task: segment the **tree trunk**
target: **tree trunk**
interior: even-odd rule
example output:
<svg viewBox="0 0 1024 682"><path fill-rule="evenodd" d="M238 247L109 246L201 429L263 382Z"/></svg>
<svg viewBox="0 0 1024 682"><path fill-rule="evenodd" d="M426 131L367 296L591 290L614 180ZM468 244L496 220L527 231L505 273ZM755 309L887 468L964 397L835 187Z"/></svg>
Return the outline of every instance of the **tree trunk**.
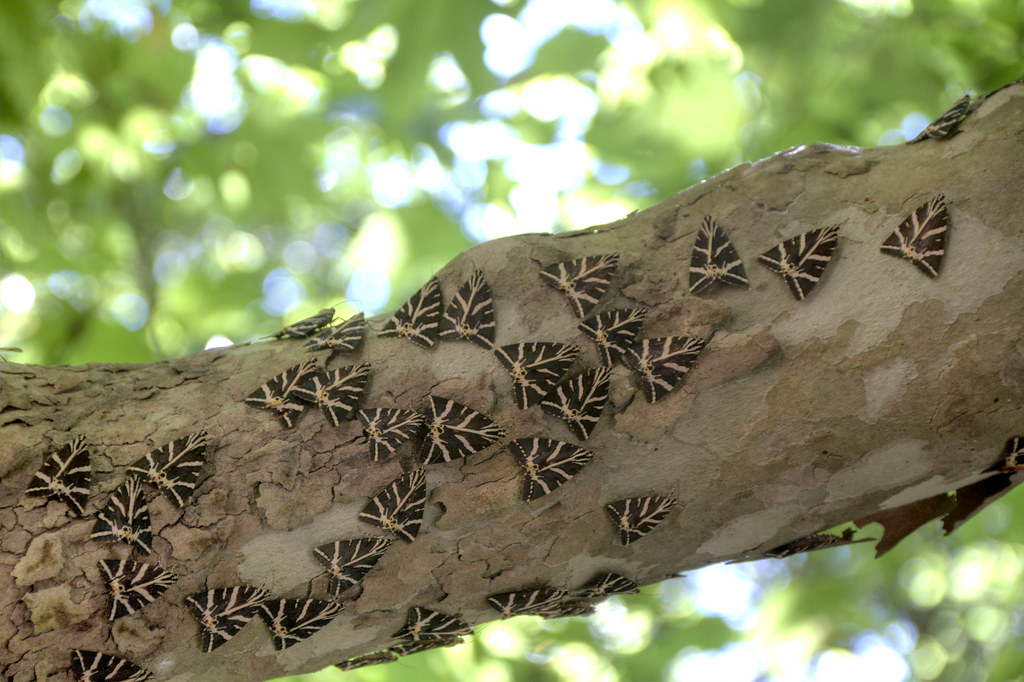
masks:
<svg viewBox="0 0 1024 682"><path fill-rule="evenodd" d="M598 573L614 571L645 585L714 562L762 557L774 547L840 524L877 515L896 536L953 507L949 492L983 479L1009 437L1024 433L1024 258L1024 85L1014 83L982 100L953 137L865 150L816 144L731 169L615 223L563 235L528 234L482 244L457 257L438 276L446 302L475 269L481 269L494 292L498 345L535 340L573 343L584 349L576 369L601 365L596 345L582 333L565 297L538 277L540 267L586 255L620 254L618 269L598 310L644 306L649 312L641 337L713 337L679 387L656 402L648 403L635 373L618 363L612 369L610 399L592 436L584 442L537 406L522 411L515 405L510 377L489 351L467 342L442 342L430 349L369 332L359 350L333 356L330 368L366 361L373 367L361 407L400 407L426 413L429 394L452 399L490 416L508 436L484 452L426 468L428 497L422 530L412 543L395 540L325 630L279 653L258 618L212 654L201 651L199 622L184 608L187 595L247 583L279 597L325 597L328 582L311 549L332 540L382 534L356 518L370 497L414 464L409 444L383 463L371 461L356 420L334 427L310 407L292 428L242 401L260 384L309 356L300 340L259 342L141 365L31 366L4 363L0 460L0 668L19 682L67 670L73 648L118 654L155 672L155 679L260 680L316 669L387 646L413 606L432 608L477 624L499 617L484 601L488 595L544 585L577 588ZM196 492L182 510L147 487L153 537L149 556L121 543L90 540L97 513L126 476L125 467L159 446L203 428L211 442ZM562 487L531 502L521 500L522 471L507 449L507 440L533 436L570 441L594 451L594 459ZM908 261L880 253L879 246L913 210L937 193L945 196L951 222L940 277L930 279ZM778 275L754 261L781 240L838 223L839 244L816 289L798 302ZM23 494L45 456L79 435L91 451L92 486L83 517L62 502ZM724 286L700 296L688 293L688 271L695 235L706 213L721 224L745 264L750 288ZM115 557L151 562L180 576L164 595L130 616L108 622L109 594L97 562ZM672 496L680 503L648 536L624 546L604 507L617 499L650 495ZM989 497L975 489L949 517L950 528Z"/></svg>

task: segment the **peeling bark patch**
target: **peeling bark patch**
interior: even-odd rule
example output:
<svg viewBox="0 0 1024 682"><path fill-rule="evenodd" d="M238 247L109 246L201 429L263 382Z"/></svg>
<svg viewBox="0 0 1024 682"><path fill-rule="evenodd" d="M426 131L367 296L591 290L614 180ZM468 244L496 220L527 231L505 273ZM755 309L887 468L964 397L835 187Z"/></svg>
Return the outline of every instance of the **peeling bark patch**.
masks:
<svg viewBox="0 0 1024 682"><path fill-rule="evenodd" d="M298 483L292 491L273 483L260 484L258 491L257 505L262 511L269 526L277 530L288 530L309 524L317 514L327 510L331 504L331 490L333 486L330 481L322 481L317 477L308 477L305 481Z"/></svg>
<svg viewBox="0 0 1024 682"><path fill-rule="evenodd" d="M833 503L839 500L855 497L863 497L867 492L886 490L905 485L928 475L933 469L934 457L926 451L927 443L921 440L903 439L888 444L868 453L856 464L833 475L828 483L829 493L826 502Z"/></svg>
<svg viewBox="0 0 1024 682"><path fill-rule="evenodd" d="M705 542L696 550L695 554L716 557L739 555L760 545L764 540L778 534L798 520L805 512L803 506L798 504L776 505L758 512L741 517L717 529L713 536Z"/></svg>
<svg viewBox="0 0 1024 682"><path fill-rule="evenodd" d="M1003 474L997 474L971 485L957 489L955 494L956 500L955 505L943 520L943 530L948 535L958 528L982 509L990 504L1021 482L1013 481L1011 475Z"/></svg>
<svg viewBox="0 0 1024 682"><path fill-rule="evenodd" d="M897 405L906 392L909 383L918 377L915 362L902 357L896 357L886 364L872 369L864 378L864 386L866 406L856 415L863 421L869 424L876 424L881 417Z"/></svg>
<svg viewBox="0 0 1024 682"><path fill-rule="evenodd" d="M23 600L29 608L31 613L30 617L35 627L35 634L40 634L49 630L65 628L85 620L93 613L88 606L74 602L71 598L70 587L64 584L24 595Z"/></svg>
<svg viewBox="0 0 1024 682"><path fill-rule="evenodd" d="M895 508L881 511L854 521L858 528L863 528L872 523L878 523L883 526L883 535L876 545L876 559L889 551L903 539L920 527L946 513L953 507L954 497L946 493Z"/></svg>
<svg viewBox="0 0 1024 682"><path fill-rule="evenodd" d="M25 555L15 566L11 574L17 585L24 587L43 580L56 577L64 567L65 559L62 540L57 533L50 533L34 538L31 542Z"/></svg>

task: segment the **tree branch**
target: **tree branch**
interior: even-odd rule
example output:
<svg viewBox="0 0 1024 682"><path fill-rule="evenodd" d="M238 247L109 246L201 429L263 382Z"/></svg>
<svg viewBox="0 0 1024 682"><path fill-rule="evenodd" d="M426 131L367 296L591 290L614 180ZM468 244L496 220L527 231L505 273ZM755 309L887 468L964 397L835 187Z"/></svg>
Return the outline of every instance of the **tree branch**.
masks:
<svg viewBox="0 0 1024 682"><path fill-rule="evenodd" d="M484 599L489 595L543 585L577 588L599 573L614 571L645 585L717 561L760 558L775 547L825 529L955 490L981 479L1008 439L1022 430L1024 282L1024 179L1024 85L1013 84L984 99L952 138L864 150L812 144L729 170L618 222L564 235L525 235L481 244L455 259L437 275L446 301L478 267L494 291L498 344L550 340L582 347L577 368L600 366L601 357L562 295L539 278L539 267L587 255L620 254L618 270L599 310L642 306L650 310L641 339L676 335L712 338L681 386L653 404L646 402L636 374L617 363L612 370L609 402L592 437L581 443L563 422L535 407L517 408L509 375L490 352L471 343L443 342L428 351L399 338L368 336L359 350L334 356L330 368L367 361L373 369L361 406L427 410L429 394L453 399L489 416L508 433L505 441L476 455L426 468L428 499L422 529L414 542L394 541L324 631L279 653L261 623L250 624L214 653L201 652L198 621L183 606L189 594L245 583L278 597L326 597L328 580L311 552L317 544L381 533L356 519L370 497L416 462L407 445L395 460L371 462L356 420L334 427L310 408L292 429L242 400L266 380L309 356L300 340L255 343L142 365L31 366L3 363L0 511L0 666L18 682L68 668L73 647L121 655L155 672L155 679L256 680L312 670L390 645L411 607L428 607L478 624L498 617ZM211 444L197 490L183 510L150 493L153 553L145 557L125 544L89 540L97 513L125 478L125 468L151 450L201 428ZM522 471L508 451L506 440L535 436L580 443L596 456L566 485L529 503L521 501ZM839 245L817 288L803 302L794 299L780 277L755 262L758 254L801 232L839 224ZM879 246L912 211L936 193L945 195L951 222L941 275L931 280L907 261L879 253ZM61 502L23 495L48 452L81 435L92 453L92 491L82 519ZM724 287L698 297L688 293L688 269L696 231L706 213L721 223L745 264L750 288ZM150 561L181 577L163 596L131 616L108 623L109 594L97 562L113 558ZM623 547L603 506L614 500L645 495L670 495L680 503L649 536Z"/></svg>

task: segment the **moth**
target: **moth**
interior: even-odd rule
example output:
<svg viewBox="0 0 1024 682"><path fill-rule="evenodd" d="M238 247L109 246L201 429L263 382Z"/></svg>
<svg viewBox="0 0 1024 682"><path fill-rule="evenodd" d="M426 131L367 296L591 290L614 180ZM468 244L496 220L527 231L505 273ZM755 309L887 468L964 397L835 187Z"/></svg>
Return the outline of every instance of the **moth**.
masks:
<svg viewBox="0 0 1024 682"><path fill-rule="evenodd" d="M639 373L644 389L644 395L648 402L653 403L667 395L684 377L710 339L703 339L695 337L664 337L652 339L644 339L636 346L628 350L625 361Z"/></svg>
<svg viewBox="0 0 1024 682"><path fill-rule="evenodd" d="M88 501L89 489L91 481L91 470L90 455L84 443L84 438L80 436L62 446L45 460L40 470L36 472L24 494L37 497L48 497L65 502L77 515L81 516Z"/></svg>
<svg viewBox="0 0 1024 682"><path fill-rule="evenodd" d="M256 615L260 605L264 602L269 594L266 590L244 585L228 588L213 589L186 597L185 602L189 609L202 625L202 648L205 653L209 653L230 639Z"/></svg>
<svg viewBox="0 0 1024 682"><path fill-rule="evenodd" d="M823 272L830 261L838 240L839 225L812 230L782 242L759 256L758 261L784 278L794 297L802 302L818 282Z"/></svg>
<svg viewBox="0 0 1024 682"><path fill-rule="evenodd" d="M567 296L574 313L582 320L599 303L616 271L619 254L608 254L607 255L583 257L559 263L543 268L540 273L543 280L552 287L561 291Z"/></svg>
<svg viewBox="0 0 1024 682"><path fill-rule="evenodd" d="M177 575L151 564L124 560L101 560L99 564L105 576L112 595L111 611L108 619L112 621L117 618L129 615L158 598L166 589L177 581Z"/></svg>
<svg viewBox="0 0 1024 682"><path fill-rule="evenodd" d="M677 505L678 501L670 497L651 496L625 499L605 505L609 515L615 523L619 531L621 544L627 545L643 537L660 524L672 509Z"/></svg>
<svg viewBox="0 0 1024 682"><path fill-rule="evenodd" d="M343 671L347 671L378 664L393 662L398 657L389 650L385 650L347 659L337 664L336 667Z"/></svg>
<svg viewBox="0 0 1024 682"><path fill-rule="evenodd" d="M698 232L691 258L689 284L690 293L696 294L718 283L723 283L735 286L747 287L749 283L743 264L734 247L722 229L711 216L706 215Z"/></svg>
<svg viewBox="0 0 1024 682"><path fill-rule="evenodd" d="M331 324L334 317L335 309L332 307L322 309L317 313L292 324L286 326L279 331L265 338L271 337L278 339L283 337L294 338L304 338L308 337L317 331Z"/></svg>
<svg viewBox="0 0 1024 682"><path fill-rule="evenodd" d="M835 546L871 541L871 537L859 540L853 540L854 529L846 528L840 536L828 533L816 533L784 544L766 552L766 557L781 558L809 551L817 550Z"/></svg>
<svg viewBox="0 0 1024 682"><path fill-rule="evenodd" d="M415 411L392 408L377 408L368 410L358 410L356 415L363 427L363 433L370 447L370 451L373 461L380 461L395 454L398 447L404 442L412 438L423 427L424 417Z"/></svg>
<svg viewBox="0 0 1024 682"><path fill-rule="evenodd" d="M639 592L639 585L633 581L617 573L606 573L597 576L578 590L574 591L574 596L580 599L601 599L611 595L635 593Z"/></svg>
<svg viewBox="0 0 1024 682"><path fill-rule="evenodd" d="M462 284L446 310L440 323L440 338L445 341L468 340L487 349L494 348L495 326L493 296L491 289L484 279L482 271L476 269L469 280Z"/></svg>
<svg viewBox="0 0 1024 682"><path fill-rule="evenodd" d="M607 366L584 371L564 384L553 388L540 404L544 411L565 421L576 436L585 441L593 431L597 424L608 398L610 378L610 370Z"/></svg>
<svg viewBox="0 0 1024 682"><path fill-rule="evenodd" d="M566 373L580 352L580 348L576 346L552 342L531 342L506 345L494 349L494 353L499 361L512 376L516 403L520 409L525 409L541 401L550 390Z"/></svg>
<svg viewBox="0 0 1024 682"><path fill-rule="evenodd" d="M492 422L489 417L455 401L430 395L430 413L425 420L427 432L421 447L420 458L423 465L449 461L475 453L486 448L504 436L504 431Z"/></svg>
<svg viewBox="0 0 1024 682"><path fill-rule="evenodd" d="M277 413L285 427L291 428L298 416L305 407L305 403L297 398L294 392L295 388L307 378L311 373L315 372L315 361L311 358L287 369L279 375L268 381L246 398L245 402L253 406L271 410Z"/></svg>
<svg viewBox="0 0 1024 682"><path fill-rule="evenodd" d="M915 143L928 138L935 139L942 139L952 136L958 129L960 124L966 116L970 107L971 100L970 95L966 95L954 103L950 108L922 130L920 134L906 144Z"/></svg>
<svg viewBox="0 0 1024 682"><path fill-rule="evenodd" d="M138 479L130 476L111 496L106 506L98 512L91 539L120 541L135 546L148 555L151 551L152 535L147 503Z"/></svg>
<svg viewBox="0 0 1024 682"><path fill-rule="evenodd" d="M392 635L392 637L409 642L415 642L447 639L472 634L472 628L460 618L421 607L414 607L408 612L406 625Z"/></svg>
<svg viewBox="0 0 1024 682"><path fill-rule="evenodd" d="M442 299L438 281L433 277L404 304L389 320L377 335L383 337L404 337L425 348L432 348L438 338Z"/></svg>
<svg viewBox="0 0 1024 682"><path fill-rule="evenodd" d="M152 673L129 661L115 656L98 652L73 649L71 662L73 674L77 682L144 682L152 677Z"/></svg>
<svg viewBox="0 0 1024 682"><path fill-rule="evenodd" d="M423 640L391 647L387 650L398 656L405 656L429 650L454 646L461 644L465 641L462 637L446 637L437 639Z"/></svg>
<svg viewBox="0 0 1024 682"><path fill-rule="evenodd" d="M593 457L593 452L566 442L544 438L524 438L511 441L509 445L515 458L526 473L522 494L525 501L531 501L549 493L563 484L579 472Z"/></svg>
<svg viewBox="0 0 1024 682"><path fill-rule="evenodd" d="M950 223L944 196L938 195L916 209L907 219L903 221L883 243L880 248L881 252L909 260L919 269L933 279L938 276L944 253L946 233Z"/></svg>
<svg viewBox="0 0 1024 682"><path fill-rule="evenodd" d="M293 397L310 404L319 405L328 422L337 427L352 414L361 397L366 385L370 368L368 363L342 367L332 370L318 370L310 374L292 390Z"/></svg>
<svg viewBox="0 0 1024 682"><path fill-rule="evenodd" d="M305 347L311 351L317 351L327 349L334 351L354 351L362 341L366 326L363 312L356 315L337 325L323 328L315 336L305 343Z"/></svg>
<svg viewBox="0 0 1024 682"><path fill-rule="evenodd" d="M566 617L586 617L594 614L596 610L593 604L577 599L569 599L538 610L534 615L538 615L546 619L550 619Z"/></svg>
<svg viewBox="0 0 1024 682"><path fill-rule="evenodd" d="M330 591L333 596L338 597L349 588L359 583L365 575L378 561L392 541L382 537L366 537L352 540L341 540L318 546L313 551L316 558L330 572Z"/></svg>
<svg viewBox="0 0 1024 682"><path fill-rule="evenodd" d="M339 613L343 606L341 603L314 599L280 599L272 601L265 601L259 605L259 614L270 630L276 650L282 650L314 634L329 623Z"/></svg>
<svg viewBox="0 0 1024 682"><path fill-rule="evenodd" d="M642 308L620 309L603 312L585 320L579 324L579 329L596 342L605 366L610 366L620 359L633 344L645 321L648 311Z"/></svg>
<svg viewBox="0 0 1024 682"><path fill-rule="evenodd" d="M1011 437L1006 443L1002 456L999 462L985 471L995 471L1000 473L1011 474L1024 470L1024 436Z"/></svg>
<svg viewBox="0 0 1024 682"><path fill-rule="evenodd" d="M182 507L193 493L201 469L204 463L207 444L207 435L205 431L198 431L154 450L127 467L127 475L138 475L148 480L158 488L178 507Z"/></svg>
<svg viewBox="0 0 1024 682"><path fill-rule="evenodd" d="M558 604L567 595L566 590L560 588L542 587L537 589L504 593L489 596L486 600L488 604L505 618L521 615L541 615L545 610Z"/></svg>
<svg viewBox="0 0 1024 682"><path fill-rule="evenodd" d="M425 473L421 468L398 477L371 499L359 514L360 519L394 533L407 542L412 542L418 533L421 525L426 499L426 484Z"/></svg>

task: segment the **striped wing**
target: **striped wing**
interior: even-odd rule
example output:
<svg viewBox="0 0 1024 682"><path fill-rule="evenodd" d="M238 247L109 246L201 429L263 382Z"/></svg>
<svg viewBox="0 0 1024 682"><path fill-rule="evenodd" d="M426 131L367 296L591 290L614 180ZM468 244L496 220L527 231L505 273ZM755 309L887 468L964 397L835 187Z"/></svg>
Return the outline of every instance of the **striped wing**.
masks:
<svg viewBox="0 0 1024 682"><path fill-rule="evenodd" d="M409 610L406 625L392 635L394 638L410 642L415 642L437 640L445 640L465 635L472 634L472 628L458 616L453 616L421 607L416 607Z"/></svg>
<svg viewBox="0 0 1024 682"><path fill-rule="evenodd" d="M489 596L486 600L490 606L501 614L504 619L518 615L541 615L547 610L558 604L567 594L566 590L561 588L543 587L538 589L503 593Z"/></svg>
<svg viewBox="0 0 1024 682"><path fill-rule="evenodd" d="M420 457L422 464L426 465L441 462L447 462L483 450L504 436L504 431L492 422L489 417L455 401L431 395L430 413L426 419L427 432L421 448Z"/></svg>
<svg viewBox="0 0 1024 682"><path fill-rule="evenodd" d="M378 334L382 337L398 337L405 338L425 348L432 348L438 337L442 302L439 284L436 278L432 278L404 304L389 320Z"/></svg>
<svg viewBox="0 0 1024 682"><path fill-rule="evenodd" d="M664 337L653 339L645 339L627 352L626 360L639 374L644 387L644 393L647 401L653 403L668 394L683 378L709 340L695 337Z"/></svg>
<svg viewBox="0 0 1024 682"><path fill-rule="evenodd" d="M643 537L661 523L668 514L678 503L674 498L653 496L651 497L628 498L606 505L606 509L620 531L620 540L623 545L627 545Z"/></svg>
<svg viewBox="0 0 1024 682"><path fill-rule="evenodd" d="M583 257L559 263L543 268L540 274L543 280L552 287L564 293L577 317L584 318L599 303L616 271L619 254L608 254L607 255Z"/></svg>
<svg viewBox="0 0 1024 682"><path fill-rule="evenodd" d="M330 591L333 596L338 597L349 588L359 583L368 571L376 564L392 541L382 537L367 537L349 540L341 540L319 546L313 550L315 556L331 575Z"/></svg>
<svg viewBox="0 0 1024 682"><path fill-rule="evenodd" d="M971 100L970 95L966 95L954 103L950 108L922 130L920 134L906 144L915 143L927 139L942 139L952 136L958 129L960 124L966 116L970 108Z"/></svg>
<svg viewBox="0 0 1024 682"><path fill-rule="evenodd" d="M305 407L305 403L297 398L294 392L296 387L310 375L316 371L314 359L307 360L287 369L279 375L268 381L246 398L245 402L251 405L276 412L282 422L287 428L291 428L298 416Z"/></svg>
<svg viewBox="0 0 1024 682"><path fill-rule="evenodd" d="M424 420L422 415L410 410L387 408L378 408L367 410L360 410L356 414L363 427L364 435L370 445L370 450L373 461L380 461L394 454L400 445L414 436L422 427Z"/></svg>
<svg viewBox="0 0 1024 682"><path fill-rule="evenodd" d="M163 491L166 496L178 507L182 507L193 493L201 469L204 463L207 444L207 435L205 431L198 431L154 450L131 465L126 469L129 475L136 474L147 480Z"/></svg>
<svg viewBox="0 0 1024 682"><path fill-rule="evenodd" d="M608 367L586 370L564 384L553 389L540 404L544 411L565 421L576 436L583 440L587 439L596 427L608 398L610 378L610 370Z"/></svg>
<svg viewBox="0 0 1024 682"><path fill-rule="evenodd" d="M633 344L645 321L648 311L642 308L620 309L600 313L585 320L579 324L579 328L598 345L605 366L609 366L621 358Z"/></svg>
<svg viewBox="0 0 1024 682"><path fill-rule="evenodd" d="M293 389L294 396L302 401L319 406L330 424L336 427L340 426L341 422L349 418L357 405L366 385L370 368L370 364L365 363L329 370L319 370L310 375Z"/></svg>
<svg viewBox="0 0 1024 682"><path fill-rule="evenodd" d="M610 595L635 593L639 591L639 584L617 573L605 573L596 577L574 593L578 599L601 599Z"/></svg>
<svg viewBox="0 0 1024 682"><path fill-rule="evenodd" d="M359 313L340 324L322 329L304 345L308 350L315 351L329 349L333 351L351 351L356 349L362 341L366 327L364 313Z"/></svg>
<svg viewBox="0 0 1024 682"><path fill-rule="evenodd" d="M115 656L98 652L75 649L72 652L72 672L77 682L143 682L152 678L152 673L129 661Z"/></svg>
<svg viewBox="0 0 1024 682"><path fill-rule="evenodd" d="M112 494L107 504L97 515L91 538L101 540L120 541L135 546L148 555L151 551L152 535L147 502L138 479L131 476Z"/></svg>
<svg viewBox="0 0 1024 682"><path fill-rule="evenodd" d="M579 472L593 457L593 452L569 443L545 438L524 438L511 441L509 444L514 456L526 474L523 489L523 500L531 501L549 493L563 484Z"/></svg>
<svg viewBox="0 0 1024 682"><path fill-rule="evenodd" d="M249 586L242 585L229 588L214 589L189 596L185 600L187 606L202 626L202 646L204 652L209 653L230 639L256 615L260 605L269 596L267 591Z"/></svg>
<svg viewBox="0 0 1024 682"><path fill-rule="evenodd" d="M111 611L109 617L111 621L123 616L129 615L158 598L170 586L176 582L177 576L152 564L123 560L101 560L99 564L106 578L112 597Z"/></svg>
<svg viewBox="0 0 1024 682"><path fill-rule="evenodd" d="M499 361L511 375L517 404L522 410L541 401L554 385L562 379L581 351L577 346L551 342L531 342L503 346L495 348L494 352Z"/></svg>
<svg viewBox="0 0 1024 682"><path fill-rule="evenodd" d="M370 501L359 514L360 519L394 533L407 542L412 542L418 533L421 525L426 499L426 484L425 475L422 469L417 469L394 480L374 497Z"/></svg>
<svg viewBox="0 0 1024 682"><path fill-rule="evenodd" d="M944 254L946 234L950 223L943 195L938 195L919 207L905 220L896 229L883 243L880 249L883 253L907 259L927 275L933 278L938 276Z"/></svg>
<svg viewBox="0 0 1024 682"><path fill-rule="evenodd" d="M749 283L741 260L732 244L722 229L711 216L705 216L697 237L691 257L689 285L690 292L696 294L717 283L746 287Z"/></svg>
<svg viewBox="0 0 1024 682"><path fill-rule="evenodd" d="M798 300L804 300L820 279L823 272L830 261L838 241L839 225L812 230L785 241L762 254L757 260L784 278L789 286L794 297Z"/></svg>
<svg viewBox="0 0 1024 682"><path fill-rule="evenodd" d="M333 321L335 310L334 307L322 309L317 313L300 321L286 326L272 336L279 339L283 337L294 338L305 338L310 336L315 332L328 325Z"/></svg>
<svg viewBox="0 0 1024 682"><path fill-rule="evenodd" d="M461 285L445 312L440 324L440 338L445 341L468 340L487 349L494 348L495 320L492 291L484 279L482 271L475 270L470 279Z"/></svg>
<svg viewBox="0 0 1024 682"><path fill-rule="evenodd" d="M329 623L341 611L342 603L313 599L280 599L261 603L259 607L259 614L270 630L276 649L282 650L313 635Z"/></svg>
<svg viewBox="0 0 1024 682"><path fill-rule="evenodd" d="M29 488L24 492L27 496L48 497L65 502L77 515L81 516L88 501L91 473L90 455L84 444L84 438L80 436L68 443L64 443L58 450L50 455L32 478Z"/></svg>

